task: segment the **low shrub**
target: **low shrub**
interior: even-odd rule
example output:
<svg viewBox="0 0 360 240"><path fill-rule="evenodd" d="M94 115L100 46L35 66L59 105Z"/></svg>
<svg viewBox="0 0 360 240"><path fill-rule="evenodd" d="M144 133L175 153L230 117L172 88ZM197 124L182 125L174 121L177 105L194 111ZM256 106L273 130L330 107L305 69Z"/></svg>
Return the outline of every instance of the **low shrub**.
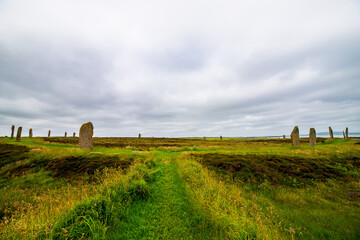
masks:
<svg viewBox="0 0 360 240"><path fill-rule="evenodd" d="M344 181L351 180L358 177L355 166L359 163L360 158L354 157L343 159L321 159L305 158L292 156L270 155L256 155L250 154L246 155L232 154L206 153L208 154L192 154L195 159L211 169L223 175L228 175L235 179L254 184L261 184L266 180L273 184L278 184L293 187L300 187L317 182L323 182L329 179L336 179ZM349 168L354 171L348 171Z"/></svg>
<svg viewBox="0 0 360 240"><path fill-rule="evenodd" d="M8 144L0 143L0 168L4 166L27 158L29 150L30 150L28 147L20 145Z"/></svg>
<svg viewBox="0 0 360 240"><path fill-rule="evenodd" d="M53 171L53 176L56 177L72 178L86 174L87 175L94 175L95 171L100 171L106 167L111 168L111 167L118 168L125 168L129 167L134 159L133 157L127 157L121 158L118 156L90 156L85 155L83 156L71 156L63 158L51 160L48 164L45 169Z"/></svg>

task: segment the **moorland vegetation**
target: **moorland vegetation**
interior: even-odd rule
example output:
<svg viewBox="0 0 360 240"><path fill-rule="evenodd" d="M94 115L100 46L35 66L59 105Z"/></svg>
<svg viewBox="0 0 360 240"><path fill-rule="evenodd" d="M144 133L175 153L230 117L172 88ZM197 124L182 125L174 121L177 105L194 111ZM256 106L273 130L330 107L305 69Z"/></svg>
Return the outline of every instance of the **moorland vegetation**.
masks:
<svg viewBox="0 0 360 240"><path fill-rule="evenodd" d="M264 139L210 138L206 140L199 138L93 138L94 149L90 150L78 149L78 138L40 138L22 138L21 143L9 138L0 138L0 239L360 239L360 140L350 140L318 138L316 147L310 147L307 139L302 138L300 148L292 147L289 139Z"/></svg>

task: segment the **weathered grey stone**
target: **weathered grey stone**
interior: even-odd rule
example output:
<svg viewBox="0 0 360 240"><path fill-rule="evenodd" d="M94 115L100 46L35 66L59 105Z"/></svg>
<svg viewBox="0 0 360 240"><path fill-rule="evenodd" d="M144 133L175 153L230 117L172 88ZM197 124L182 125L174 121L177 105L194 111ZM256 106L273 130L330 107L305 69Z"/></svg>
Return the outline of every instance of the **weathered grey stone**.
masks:
<svg viewBox="0 0 360 240"><path fill-rule="evenodd" d="M139 138L141 138L141 134L139 132L138 137Z"/></svg>
<svg viewBox="0 0 360 240"><path fill-rule="evenodd" d="M312 146L316 146L316 132L314 128L310 128L309 135L309 145Z"/></svg>
<svg viewBox="0 0 360 240"><path fill-rule="evenodd" d="M18 143L21 139L21 137L22 127L18 127L17 136L16 135L16 140Z"/></svg>
<svg viewBox="0 0 360 240"><path fill-rule="evenodd" d="M49 138L51 134L51 130L49 130L48 132L48 136Z"/></svg>
<svg viewBox="0 0 360 240"><path fill-rule="evenodd" d="M333 139L333 131L331 127L329 125L329 131L330 139Z"/></svg>
<svg viewBox="0 0 360 240"><path fill-rule="evenodd" d="M67 137L67 132L65 132L64 137Z"/></svg>
<svg viewBox="0 0 360 240"><path fill-rule="evenodd" d="M76 135L75 131L74 133L73 131L73 137L77 136Z"/></svg>
<svg viewBox="0 0 360 240"><path fill-rule="evenodd" d="M12 124L11 131L11 139L15 138L14 137L15 126L13 125Z"/></svg>
<svg viewBox="0 0 360 240"><path fill-rule="evenodd" d="M92 149L93 147L92 137L93 135L93 124L90 122L89 122L82 125L79 132L79 148L84 149Z"/></svg>
<svg viewBox="0 0 360 240"><path fill-rule="evenodd" d="M30 128L29 131L29 138L32 138L33 136L32 128Z"/></svg>
<svg viewBox="0 0 360 240"><path fill-rule="evenodd" d="M343 137L345 141L346 139L345 132L343 130Z"/></svg>
<svg viewBox="0 0 360 240"><path fill-rule="evenodd" d="M348 127L346 127L345 133L346 139L350 138L348 136Z"/></svg>
<svg viewBox="0 0 360 240"><path fill-rule="evenodd" d="M220 134L220 140L223 140L223 138Z"/></svg>
<svg viewBox="0 0 360 240"><path fill-rule="evenodd" d="M299 129L298 126L295 126L291 134L291 138L292 146L297 147L301 146L300 145L299 133Z"/></svg>

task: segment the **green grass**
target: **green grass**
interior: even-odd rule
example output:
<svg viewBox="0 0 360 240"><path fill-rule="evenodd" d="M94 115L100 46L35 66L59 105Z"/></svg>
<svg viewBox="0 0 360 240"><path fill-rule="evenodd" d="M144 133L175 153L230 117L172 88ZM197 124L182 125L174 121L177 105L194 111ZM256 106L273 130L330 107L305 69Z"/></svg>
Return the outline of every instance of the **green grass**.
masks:
<svg viewBox="0 0 360 240"><path fill-rule="evenodd" d="M146 199L138 201L126 209L122 217L122 221L119 221L117 225L110 229L107 237L110 239L205 239L222 238L222 234L206 217L204 213L194 208L189 200L183 183L178 175L176 166L172 160L168 159L160 162L157 168L158 173L151 185L151 196Z"/></svg>
<svg viewBox="0 0 360 240"><path fill-rule="evenodd" d="M233 139L225 138L221 141L217 138L176 138L94 138L95 149L91 150L80 150L77 146L78 138L22 138L21 143L8 138L0 138L0 239L295 239L360 239L360 187L359 183L360 149L359 140L344 141L340 139L330 141L319 137L317 146L310 147L304 138L298 148L292 147L288 139Z"/></svg>

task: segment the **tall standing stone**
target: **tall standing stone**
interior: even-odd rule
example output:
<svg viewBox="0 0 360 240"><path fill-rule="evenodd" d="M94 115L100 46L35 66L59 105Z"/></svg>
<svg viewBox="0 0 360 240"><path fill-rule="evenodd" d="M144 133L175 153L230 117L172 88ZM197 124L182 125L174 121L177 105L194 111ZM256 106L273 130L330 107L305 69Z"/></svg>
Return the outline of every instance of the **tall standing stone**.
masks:
<svg viewBox="0 0 360 240"><path fill-rule="evenodd" d="M141 138L141 134L139 132L138 137L139 138Z"/></svg>
<svg viewBox="0 0 360 240"><path fill-rule="evenodd" d="M79 132L79 148L84 149L92 149L93 147L92 137L93 135L93 124L90 122L89 122L82 125Z"/></svg>
<svg viewBox="0 0 360 240"><path fill-rule="evenodd" d="M284 134L283 137L284 140L286 138Z"/></svg>
<svg viewBox="0 0 360 240"><path fill-rule="evenodd" d="M348 127L346 127L345 133L346 139L350 138L348 136Z"/></svg>
<svg viewBox="0 0 360 240"><path fill-rule="evenodd" d="M49 130L48 132L48 136L49 138L51 134L51 130Z"/></svg>
<svg viewBox="0 0 360 240"><path fill-rule="evenodd" d="M297 147L301 146L300 145L299 133L299 129L298 126L295 126L291 134L291 138L292 146Z"/></svg>
<svg viewBox="0 0 360 240"><path fill-rule="evenodd" d="M315 146L316 144L316 132L314 128L310 128L309 135L309 145L311 146Z"/></svg>
<svg viewBox="0 0 360 240"><path fill-rule="evenodd" d="M21 138L22 127L18 127L18 129L16 139L17 142L20 142Z"/></svg>
<svg viewBox="0 0 360 240"><path fill-rule="evenodd" d="M343 137L345 141L346 139L345 132L343 130Z"/></svg>
<svg viewBox="0 0 360 240"><path fill-rule="evenodd" d="M67 132L65 132L64 137L67 137Z"/></svg>
<svg viewBox="0 0 360 240"><path fill-rule="evenodd" d="M74 133L73 131L73 137L77 136L76 135L75 131Z"/></svg>
<svg viewBox="0 0 360 240"><path fill-rule="evenodd" d="M29 131L29 138L32 138L33 136L32 128L30 128Z"/></svg>
<svg viewBox="0 0 360 240"><path fill-rule="evenodd" d="M11 131L11 139L15 138L14 137L15 126L13 125L12 124Z"/></svg>
<svg viewBox="0 0 360 240"><path fill-rule="evenodd" d="M223 138L220 134L220 140L223 140Z"/></svg>
<svg viewBox="0 0 360 240"><path fill-rule="evenodd" d="M329 131L330 139L333 139L333 131L331 127L329 125Z"/></svg>

